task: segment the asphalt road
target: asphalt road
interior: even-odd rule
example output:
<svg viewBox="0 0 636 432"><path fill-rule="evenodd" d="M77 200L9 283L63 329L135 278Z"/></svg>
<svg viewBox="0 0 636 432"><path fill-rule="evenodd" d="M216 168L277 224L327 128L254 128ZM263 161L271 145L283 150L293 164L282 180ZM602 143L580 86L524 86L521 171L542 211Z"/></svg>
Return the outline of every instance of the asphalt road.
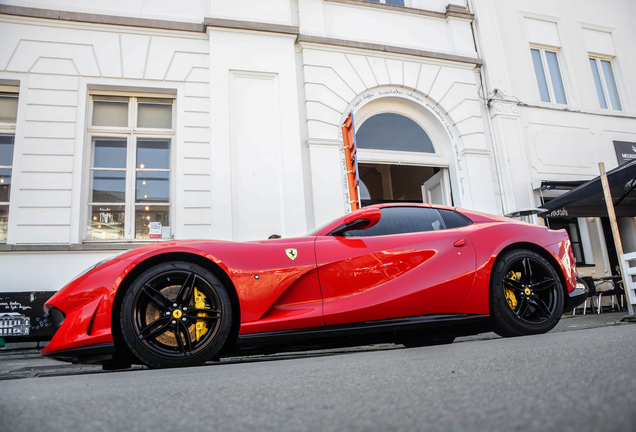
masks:
<svg viewBox="0 0 636 432"><path fill-rule="evenodd" d="M166 370L135 369L126 371L0 380L0 431L387 431L636 431L636 325L621 325L511 339L470 340L445 346L408 349L401 348L328 354L252 359L208 364L201 367Z"/></svg>

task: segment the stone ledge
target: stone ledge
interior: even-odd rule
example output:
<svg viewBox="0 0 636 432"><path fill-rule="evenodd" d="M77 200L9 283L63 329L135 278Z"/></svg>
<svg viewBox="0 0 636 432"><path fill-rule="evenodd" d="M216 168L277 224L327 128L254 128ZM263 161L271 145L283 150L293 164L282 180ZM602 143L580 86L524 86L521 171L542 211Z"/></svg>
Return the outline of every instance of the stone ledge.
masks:
<svg viewBox="0 0 636 432"><path fill-rule="evenodd" d="M399 54L443 60L470 64L478 66L483 66L483 61L479 58L475 58L435 52L378 44L323 37L309 36L301 34L297 39L297 43L311 43L336 46L368 50L379 51L395 54Z"/></svg>
<svg viewBox="0 0 636 432"><path fill-rule="evenodd" d="M54 252L77 251L115 251L128 250L140 246L146 245L151 243L85 243L81 244L26 244L10 245L4 244L0 245L0 253L5 252Z"/></svg>
<svg viewBox="0 0 636 432"><path fill-rule="evenodd" d="M100 24L127 26L168 30L174 30L204 33L206 28L203 24L175 21L140 18L124 17L120 16L73 12L16 6L6 5L0 5L0 14L37 18L52 19L56 20Z"/></svg>
<svg viewBox="0 0 636 432"><path fill-rule="evenodd" d="M446 9L445 17L447 18L452 17L466 19L472 21L475 15L469 12L468 8L449 4Z"/></svg>
<svg viewBox="0 0 636 432"><path fill-rule="evenodd" d="M248 21L231 20L225 19L209 18L205 18L203 24L207 27L211 27L233 29L246 30L295 35L299 35L299 27L297 26L277 24L263 23Z"/></svg>
<svg viewBox="0 0 636 432"><path fill-rule="evenodd" d="M391 10L411 14L444 19L447 17L445 13L412 8L403 6L393 5L361 0L323 0L327 2L344 4L363 7L375 8L385 10Z"/></svg>

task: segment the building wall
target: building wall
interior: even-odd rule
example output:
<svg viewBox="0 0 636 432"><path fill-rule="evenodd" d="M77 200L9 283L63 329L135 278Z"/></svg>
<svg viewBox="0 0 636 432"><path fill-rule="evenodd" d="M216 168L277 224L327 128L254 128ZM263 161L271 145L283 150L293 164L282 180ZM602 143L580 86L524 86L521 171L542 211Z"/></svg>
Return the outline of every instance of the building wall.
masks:
<svg viewBox="0 0 636 432"><path fill-rule="evenodd" d="M449 170L455 204L498 214L501 210L494 157L479 97L481 60L475 47L471 28L472 16L464 0L407 0L404 7L352 0L249 1L231 2L190 0L183 2L101 2L62 0L30 4L6 0L0 6L0 86L19 90L7 242L0 246L0 272L5 275L1 291L55 291L89 265L140 242L104 242L87 240L90 149L91 94L147 96L174 98L174 134L171 158L170 236L177 239L210 238L242 241L263 239L272 234L298 236L348 211L340 125L351 111L361 125L374 113L395 112L415 118L431 137L437 153L425 155L360 151L360 161L443 167ZM22 275L36 268L38 276L27 281Z"/></svg>
<svg viewBox="0 0 636 432"><path fill-rule="evenodd" d="M476 15L475 32L479 51L484 60L483 76L498 170L501 177L504 213L541 204L543 199L558 196L559 192L540 189L541 181L591 180L599 175L599 162L603 162L607 171L618 166L613 141L636 142L636 87L630 78L636 68L636 52L633 48L636 32L632 21L636 13L636 3L630 0L613 0L606 2L578 1L470 0L469 4ZM579 275L599 277L614 273L609 261L605 235L600 218L577 218L586 262L579 266ZM542 99L530 48L556 52L568 103L546 102ZM590 63L590 57L611 61L623 109L602 109ZM619 225L626 252L633 249L634 218L622 218Z"/></svg>
<svg viewBox="0 0 636 432"><path fill-rule="evenodd" d="M477 0L470 2L475 11L478 42L485 62L484 75L491 100L490 116L493 124L500 171L503 175L505 212L541 204L531 184L546 180L577 180L590 179L599 175L598 162L604 162L607 170L618 166L613 145L613 140L636 141L636 89L629 76L636 66L636 53L631 47L636 35L631 19L636 12L636 4L628 0L615 0L608 2L582 1L538 1ZM568 104L541 102L530 47L544 47L557 53ZM589 55L601 55L612 60L623 110L601 109L589 62Z"/></svg>

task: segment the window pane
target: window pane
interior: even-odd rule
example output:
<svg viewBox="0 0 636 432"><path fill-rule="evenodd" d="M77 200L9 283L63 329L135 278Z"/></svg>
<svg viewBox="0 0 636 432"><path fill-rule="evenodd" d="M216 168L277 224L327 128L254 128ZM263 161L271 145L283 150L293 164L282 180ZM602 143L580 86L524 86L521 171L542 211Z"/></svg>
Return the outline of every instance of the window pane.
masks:
<svg viewBox="0 0 636 432"><path fill-rule="evenodd" d="M446 229L445 223L438 210L429 208L409 207L388 207L381 210L381 217L379 223L372 227L365 230L354 230L346 232L344 235L348 237L353 236L365 237L370 236L389 235Z"/></svg>
<svg viewBox="0 0 636 432"><path fill-rule="evenodd" d="M551 79L555 96L556 101L557 103L566 104L567 102L563 83L556 53L554 52L547 51L545 52Z"/></svg>
<svg viewBox="0 0 636 432"><path fill-rule="evenodd" d="M88 229L88 239L114 240L124 239L124 224L125 216L124 206L89 206L90 223Z"/></svg>
<svg viewBox="0 0 636 432"><path fill-rule="evenodd" d="M94 148L94 154L93 167L98 168L126 168L127 140L125 139L107 138L93 138Z"/></svg>
<svg viewBox="0 0 636 432"><path fill-rule="evenodd" d="M115 171L95 170L91 172L91 202L114 203L125 202L125 183L126 171Z"/></svg>
<svg viewBox="0 0 636 432"><path fill-rule="evenodd" d="M12 170L5 168L0 168L0 202L8 202L10 197L11 179L11 174Z"/></svg>
<svg viewBox="0 0 636 432"><path fill-rule="evenodd" d="M145 203L148 202L169 202L169 172L159 172L145 171L143 172L137 172L136 187L136 201Z"/></svg>
<svg viewBox="0 0 636 432"><path fill-rule="evenodd" d="M14 146L14 135L0 135L0 166L12 166Z"/></svg>
<svg viewBox="0 0 636 432"><path fill-rule="evenodd" d="M589 58L592 71L599 100L601 108L607 109L607 105L598 69L596 60L592 58Z"/></svg>
<svg viewBox="0 0 636 432"><path fill-rule="evenodd" d="M374 115L362 124L356 133L356 142L359 148L433 153L435 152L432 142L426 132L414 121L402 115L391 113L381 113L383 114Z"/></svg>
<svg viewBox="0 0 636 432"><path fill-rule="evenodd" d="M138 117L137 126L141 128L155 128L172 129L172 105L161 104L139 103L138 106Z"/></svg>
<svg viewBox="0 0 636 432"><path fill-rule="evenodd" d="M170 238L171 236L169 222L169 206L135 206L135 238L138 239L161 238Z"/></svg>
<svg viewBox="0 0 636 432"><path fill-rule="evenodd" d="M618 110L622 110L614 75L611 63L609 61L601 60L603 72L611 103L613 109Z"/></svg>
<svg viewBox="0 0 636 432"><path fill-rule="evenodd" d="M472 225L472 221L466 217L455 211L449 210L439 210L446 224L447 228L452 229L450 228L455 228L467 226Z"/></svg>
<svg viewBox="0 0 636 432"><path fill-rule="evenodd" d="M93 119L92 126L128 127L128 102L102 101L93 101Z"/></svg>
<svg viewBox="0 0 636 432"><path fill-rule="evenodd" d="M9 206L7 205L0 205L0 241L6 241L7 237L8 217L8 212Z"/></svg>
<svg viewBox="0 0 636 432"><path fill-rule="evenodd" d="M386 4L396 5L403 6L404 6L404 0L386 0Z"/></svg>
<svg viewBox="0 0 636 432"><path fill-rule="evenodd" d="M15 123L17 118L18 96L8 96L4 95L0 97L0 123Z"/></svg>
<svg viewBox="0 0 636 432"><path fill-rule="evenodd" d="M169 169L169 158L170 140L144 139L138 139L137 144L137 168L144 169Z"/></svg>
<svg viewBox="0 0 636 432"><path fill-rule="evenodd" d="M550 97L547 84L542 61L540 51L535 49L531 49L531 51L533 62L541 99L544 102L550 102Z"/></svg>

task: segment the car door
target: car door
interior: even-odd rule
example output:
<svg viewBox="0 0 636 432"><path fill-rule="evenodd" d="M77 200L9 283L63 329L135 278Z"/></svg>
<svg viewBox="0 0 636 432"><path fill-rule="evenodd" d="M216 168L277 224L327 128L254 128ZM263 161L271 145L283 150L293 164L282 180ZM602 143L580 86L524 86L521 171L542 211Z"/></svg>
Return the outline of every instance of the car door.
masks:
<svg viewBox="0 0 636 432"><path fill-rule="evenodd" d="M475 251L465 228L448 229L438 210L432 207L384 207L378 224L366 230L349 231L345 236L328 236L318 237L315 244L318 273L323 299L323 312L326 325L332 325L440 313L458 313L469 293L475 273Z"/></svg>

